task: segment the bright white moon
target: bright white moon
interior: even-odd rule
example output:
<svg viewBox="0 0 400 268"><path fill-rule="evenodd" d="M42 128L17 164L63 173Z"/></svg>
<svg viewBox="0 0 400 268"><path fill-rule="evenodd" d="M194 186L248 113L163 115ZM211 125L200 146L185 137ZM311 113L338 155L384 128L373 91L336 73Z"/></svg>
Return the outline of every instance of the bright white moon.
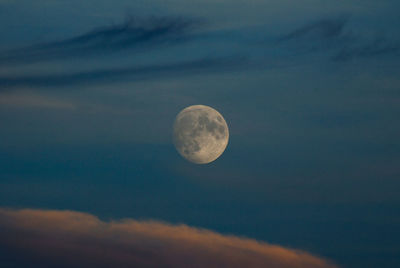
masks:
<svg viewBox="0 0 400 268"><path fill-rule="evenodd" d="M195 106L190 106L181 111L176 117L173 128L173 138L176 149L185 159L197 164L204 164L209 163L217 159L224 151L227 146L229 138L229 132L227 124L222 115L214 109L210 107L202 105L193 105Z"/></svg>

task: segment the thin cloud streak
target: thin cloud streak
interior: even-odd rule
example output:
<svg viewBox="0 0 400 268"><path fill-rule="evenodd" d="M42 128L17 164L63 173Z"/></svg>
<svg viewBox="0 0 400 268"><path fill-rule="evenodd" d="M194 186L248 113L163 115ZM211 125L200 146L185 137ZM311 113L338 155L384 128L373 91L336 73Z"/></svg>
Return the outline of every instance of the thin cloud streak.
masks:
<svg viewBox="0 0 400 268"><path fill-rule="evenodd" d="M60 41L45 43L11 51L3 52L0 56L0 63L27 63L55 59L61 59L67 57L77 57L108 54L116 51L139 48L143 49L147 49L173 43L182 42L189 38L189 32L196 26L200 24L200 20L189 19L178 17L154 17L146 19L136 19L131 17L124 23L111 26L98 28L81 35Z"/></svg>
<svg viewBox="0 0 400 268"><path fill-rule="evenodd" d="M303 38L307 36L311 36L316 37L322 39L330 39L338 37L342 35L345 27L348 21L348 19L344 17L340 18L334 19L325 19L319 20L315 22L307 24L298 28L287 34L278 39L280 42L298 39Z"/></svg>
<svg viewBox="0 0 400 268"><path fill-rule="evenodd" d="M93 71L59 74L51 74L31 76L18 76L14 77L6 76L0 77L0 86L4 91L8 88L13 88L22 86L45 87L62 86L99 83L130 81L137 81L149 79L159 79L174 76L182 76L199 73L219 71L225 71L241 69L249 62L243 57L238 57L234 58L226 58L202 59L178 63L174 63L163 65L153 65L141 67L131 67L107 69Z"/></svg>
<svg viewBox="0 0 400 268"><path fill-rule="evenodd" d="M327 18L316 21L297 28L289 33L278 38L277 41L280 45L287 44L291 44L297 48L311 52L315 52L325 50L330 52L330 59L339 62L344 62L352 59L367 58L375 56L390 55L396 55L400 49L400 44L394 40L390 40L386 38L371 38L371 36L363 36L356 30L350 28L349 17L342 16L337 18Z"/></svg>
<svg viewBox="0 0 400 268"><path fill-rule="evenodd" d="M18 261L23 264L29 263L29 267L177 267L228 267L232 268L239 267L300 268L331 268L336 267L325 260L302 251L294 250L264 243L249 239L223 235L207 230L194 228L183 225L176 226L152 221L139 221L128 219L117 221L104 222L89 214L70 211L26 210L12 210L0 209L0 248L6 249L10 256L18 256Z"/></svg>
<svg viewBox="0 0 400 268"><path fill-rule="evenodd" d="M0 91L24 86L35 87L62 87L62 86L130 81L131 82L149 79L162 79L169 77L184 76L199 73L219 72L237 70L261 69L275 67L267 58L252 58L248 55L239 57L233 56L214 58L193 59L182 62L177 60L167 64L157 64L145 66L136 66L116 68L108 68L90 71L80 71L57 74L52 73L35 75L6 75L0 76ZM86 55L100 51L113 51L145 45L146 47L157 46L167 43L181 41L188 37L188 33L193 25L198 25L194 21L182 19L162 18L155 18L139 23L132 19L124 24L96 30L86 34L59 42L39 45L37 48L27 49L27 55L10 54L9 59L13 57L28 61L38 56L38 59L43 59L48 56L76 55L82 52ZM343 16L338 18L328 18L304 25L277 39L278 45L289 51L293 50L297 56L306 53L325 51L328 58L337 62L343 62L353 59L385 55L399 53L400 45L383 38L372 41L361 37L349 29L349 19ZM285 62L284 52L279 62Z"/></svg>
<svg viewBox="0 0 400 268"><path fill-rule="evenodd" d="M14 94L16 93L0 93L0 107L4 106L9 107L19 107L40 108L53 109L70 110L74 110L77 108L76 105L70 102L61 100L54 98L47 97L30 93Z"/></svg>
<svg viewBox="0 0 400 268"><path fill-rule="evenodd" d="M392 43L386 41L388 40L380 38L365 44L358 45L345 47L340 50L333 58L334 60L339 61L345 61L357 58L365 58L377 56L390 55L394 55L400 51L400 44Z"/></svg>

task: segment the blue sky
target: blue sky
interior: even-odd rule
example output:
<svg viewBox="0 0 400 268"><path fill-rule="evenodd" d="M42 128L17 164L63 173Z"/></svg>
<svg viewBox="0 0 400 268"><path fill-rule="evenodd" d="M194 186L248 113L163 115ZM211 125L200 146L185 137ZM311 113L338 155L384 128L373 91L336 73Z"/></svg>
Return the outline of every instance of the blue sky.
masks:
<svg viewBox="0 0 400 268"><path fill-rule="evenodd" d="M400 265L400 237L397 228L400 219L399 176L400 145L399 140L400 87L399 71L400 45L398 1L237 1L67 1L24 1L2 0L0 4L0 171L0 206L13 208L68 209L92 213L104 219L119 218L151 219L211 229L221 233L242 236L308 251L327 258L344 267L395 267ZM197 166L182 160L172 145L172 124L177 113L185 106L203 104L213 107L223 114L230 128L230 143L221 158L207 166Z"/></svg>

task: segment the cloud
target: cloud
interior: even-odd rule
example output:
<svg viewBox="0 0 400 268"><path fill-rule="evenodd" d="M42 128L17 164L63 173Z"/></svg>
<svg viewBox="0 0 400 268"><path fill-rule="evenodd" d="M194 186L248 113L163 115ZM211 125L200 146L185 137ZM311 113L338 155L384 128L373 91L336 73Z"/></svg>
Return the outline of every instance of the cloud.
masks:
<svg viewBox="0 0 400 268"><path fill-rule="evenodd" d="M220 71L245 68L247 62L245 58L241 57L234 57L232 58L223 58L201 59L184 62L136 67L113 68L100 70L59 74L50 74L26 76L0 76L0 88L4 89L22 86L46 87L85 84L102 83L119 81L134 81L150 79L159 79L168 76L186 75L194 73Z"/></svg>
<svg viewBox="0 0 400 268"><path fill-rule="evenodd" d="M147 48L184 41L188 38L188 33L195 25L200 24L198 20L175 17L153 17L145 19L136 19L131 17L124 23L111 26L98 28L81 35L60 41L51 42L32 46L7 52L0 54L0 63L20 63L31 62L68 57L77 56L103 55L111 52L135 48Z"/></svg>
<svg viewBox="0 0 400 268"><path fill-rule="evenodd" d="M289 51L295 51L295 54L312 53L322 51L333 53L337 49L349 44L354 41L354 37L352 33L347 30L349 22L348 17L342 16L341 17L320 19L311 23L308 23L293 30L287 34L282 35L281 37L277 39L277 43L284 46Z"/></svg>
<svg viewBox="0 0 400 268"><path fill-rule="evenodd" d="M336 18L325 18L302 26L279 38L277 43L284 44L288 44L293 46L298 50L310 52L325 51L329 52L330 59L337 61L345 61L358 58L366 58L370 57L397 53L400 49L400 44L397 42L384 37L374 38L374 33L368 32L361 34L358 29L351 28L348 17L343 16Z"/></svg>
<svg viewBox="0 0 400 268"><path fill-rule="evenodd" d="M0 106L17 107L43 108L52 109L59 109L74 110L77 108L75 104L65 101L34 94L26 93L21 94L9 93L0 93Z"/></svg>
<svg viewBox="0 0 400 268"><path fill-rule="evenodd" d="M344 16L339 18L328 18L319 20L302 26L279 38L279 41L286 41L308 37L312 37L322 39L329 39L336 38L342 35L346 24L348 20Z"/></svg>
<svg viewBox="0 0 400 268"><path fill-rule="evenodd" d="M90 214L68 211L32 210L14 210L0 209L0 248L4 249L11 256L18 256L18 263L29 263L29 267L181 267L268 267L272 268L299 267L315 268L334 267L326 261L302 251L294 250L264 243L249 239L219 234L211 231L189 227L185 225L172 225L151 221L139 221L128 219L120 221L105 222Z"/></svg>
<svg viewBox="0 0 400 268"><path fill-rule="evenodd" d="M344 47L335 55L334 55L333 59L337 61L343 61L350 60L356 58L363 58L383 55L394 54L400 52L400 44L396 43L390 42L383 38L376 38L376 39L367 43L356 45L351 45Z"/></svg>

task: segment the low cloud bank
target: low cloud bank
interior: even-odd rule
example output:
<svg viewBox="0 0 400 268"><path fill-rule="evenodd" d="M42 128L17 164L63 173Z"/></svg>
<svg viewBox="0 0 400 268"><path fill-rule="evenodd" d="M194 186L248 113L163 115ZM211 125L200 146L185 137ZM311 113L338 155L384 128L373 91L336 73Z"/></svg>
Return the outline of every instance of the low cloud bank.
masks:
<svg viewBox="0 0 400 268"><path fill-rule="evenodd" d="M18 210L0 209L0 247L6 250L9 255L17 256L20 262L29 263L31 267L203 267L247 267L259 267L282 268L290 267L325 268L335 266L324 260L302 251L294 250L239 237L223 235L207 230L189 227L185 225L172 225L151 221L139 221L128 219L117 221L105 222L90 214L68 211L32 210L28 209Z"/></svg>

